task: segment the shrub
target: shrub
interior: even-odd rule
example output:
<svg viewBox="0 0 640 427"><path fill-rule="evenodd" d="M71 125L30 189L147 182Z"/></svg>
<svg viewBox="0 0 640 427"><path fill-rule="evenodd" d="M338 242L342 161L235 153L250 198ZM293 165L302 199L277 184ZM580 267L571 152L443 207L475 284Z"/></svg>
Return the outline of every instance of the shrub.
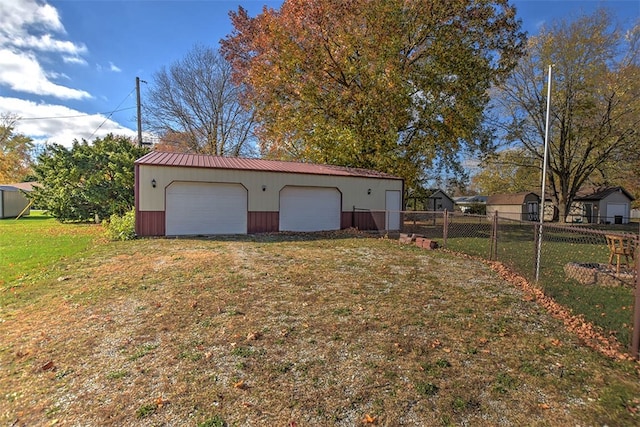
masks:
<svg viewBox="0 0 640 427"><path fill-rule="evenodd" d="M114 214L110 217L109 221L103 221L103 226L106 230L106 234L109 239L114 241L121 240L131 240L136 237L135 230L135 211L132 210L121 216Z"/></svg>

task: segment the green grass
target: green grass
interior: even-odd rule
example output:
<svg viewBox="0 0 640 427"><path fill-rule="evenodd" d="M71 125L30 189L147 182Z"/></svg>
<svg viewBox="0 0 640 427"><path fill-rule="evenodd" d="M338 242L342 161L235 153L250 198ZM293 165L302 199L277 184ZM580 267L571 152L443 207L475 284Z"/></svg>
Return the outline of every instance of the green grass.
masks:
<svg viewBox="0 0 640 427"><path fill-rule="evenodd" d="M6 304L11 302L11 292L4 292L4 288L21 286L26 282L43 275L58 273L63 276L64 261L81 255L91 247L102 232L101 227L96 225L82 224L63 224L39 211L32 211L30 215L17 220L13 219L0 219L0 287L3 291L0 295L0 304Z"/></svg>
<svg viewBox="0 0 640 427"><path fill-rule="evenodd" d="M564 266L570 262L607 264L609 252L603 236L598 234L590 234L589 230L577 228L575 232L568 232L556 227L549 227L545 233L540 255L539 285L545 293L577 315L582 315L590 322L599 327L604 334L615 336L625 347L631 343L633 306L633 284L618 287L606 286L585 285L566 277ZM497 260L531 281L535 281L536 260L535 224L510 224L499 229L497 244ZM447 248L459 252L488 259L490 255L490 232L477 226L472 237L450 237L447 241Z"/></svg>

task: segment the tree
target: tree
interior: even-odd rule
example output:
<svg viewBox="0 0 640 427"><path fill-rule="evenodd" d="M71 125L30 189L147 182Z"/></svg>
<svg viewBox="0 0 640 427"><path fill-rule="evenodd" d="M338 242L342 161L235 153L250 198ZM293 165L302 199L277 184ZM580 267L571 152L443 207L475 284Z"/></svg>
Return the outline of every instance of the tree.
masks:
<svg viewBox="0 0 640 427"><path fill-rule="evenodd" d="M118 137L110 134L103 138L96 138L91 145L85 140L74 142L71 148L56 144L47 146L46 150L38 158L35 170L38 181L44 186L35 189L30 195L36 205L44 208L60 221L78 220L82 221L93 220L96 215L100 218L108 218L113 214L122 215L134 207L134 161L146 153L148 149L140 148L127 137Z"/></svg>
<svg viewBox="0 0 640 427"><path fill-rule="evenodd" d="M504 0L459 0L444 2L421 0L315 0L286 0L280 10L267 9L252 19L242 7L230 14L235 31L221 42L221 51L233 66L235 80L245 85L244 100L254 107L259 125L257 131L263 156L375 169L404 177L409 187L418 188L435 159L446 167L455 169L458 153L463 148L486 148L487 140L481 126L489 88L506 76L522 53L524 38L513 7Z"/></svg>
<svg viewBox="0 0 640 427"><path fill-rule="evenodd" d="M613 27L610 15L603 9L589 16L583 16L572 22L562 21L555 23L548 29L542 29L539 35L530 39L527 56L521 60L511 76L495 95L497 113L503 118L500 122L505 144L518 146L537 159L538 168L542 166L545 129L547 78L548 66L553 63L548 171L547 187L556 209L557 219L564 222L577 191L616 163L623 162L633 153L638 153L640 116L640 86L637 51L627 50L628 55L620 55L628 48L622 33Z"/></svg>
<svg viewBox="0 0 640 427"><path fill-rule="evenodd" d="M14 127L17 117L9 114L2 114L0 117L0 183L8 183L21 182L30 174L32 166L31 151L34 147L31 139L21 134L14 134Z"/></svg>
<svg viewBox="0 0 640 427"><path fill-rule="evenodd" d="M494 194L515 193L527 191L532 191L540 193L541 179L540 169L538 160L525 150L521 149L508 149L488 156L483 163L481 171L476 174L472 177L472 185L477 192L486 195Z"/></svg>
<svg viewBox="0 0 640 427"><path fill-rule="evenodd" d="M232 82L230 65L213 49L196 45L183 59L174 63L169 69L163 68L154 75L154 80L144 107L149 126L157 133L164 136L165 143L171 142L170 136L178 134L182 137L177 140L176 147L182 147L184 142L189 151L223 156L251 155L253 151L253 131L254 117L252 112L241 105L239 99L240 88Z"/></svg>

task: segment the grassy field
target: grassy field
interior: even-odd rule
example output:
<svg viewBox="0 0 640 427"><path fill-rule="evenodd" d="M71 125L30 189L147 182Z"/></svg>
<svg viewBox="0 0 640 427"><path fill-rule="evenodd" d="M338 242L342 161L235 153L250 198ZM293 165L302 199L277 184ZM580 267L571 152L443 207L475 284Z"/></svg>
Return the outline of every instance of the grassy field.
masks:
<svg viewBox="0 0 640 427"><path fill-rule="evenodd" d="M45 215L40 211L32 211L31 215L18 220L12 219L6 219L0 220L0 282L0 286L10 283L14 286L19 286L22 281L28 280L30 275L39 275L46 274L51 266L63 261L67 258L74 257L90 248L96 236L103 231L101 227L86 224L70 226L63 226L53 219Z"/></svg>
<svg viewBox="0 0 640 427"><path fill-rule="evenodd" d="M564 270L565 265L572 262L608 264L609 251L603 235L584 232L568 233L550 228L545 236L541 250L540 276L538 285L549 295L577 315L581 315L600 328L605 333L616 337L623 345L628 346L631 342L634 293L634 284L630 276L626 283L620 282L620 286L591 286L582 284L576 280L568 278ZM498 237L497 248L497 260L529 279L535 282L535 254L536 248L532 225L515 226L503 227ZM480 227L475 227L475 236L467 232L464 237L455 237L447 239L447 248L456 251L484 258L489 258L491 241L488 236L491 230L484 230Z"/></svg>
<svg viewBox="0 0 640 427"><path fill-rule="evenodd" d="M0 287L2 306L0 310L0 425L108 425L277 426L344 425L637 425L640 420L640 389L638 363L611 359L589 349L526 293L501 279L483 263L347 232L322 235L265 235L226 239L153 239L108 243L99 238L99 228L40 220L41 228L30 225L32 234L51 236L46 240L8 240L4 231L15 226L0 221L0 245L30 253L47 251L38 247L72 235L86 238L80 248L16 268Z"/></svg>

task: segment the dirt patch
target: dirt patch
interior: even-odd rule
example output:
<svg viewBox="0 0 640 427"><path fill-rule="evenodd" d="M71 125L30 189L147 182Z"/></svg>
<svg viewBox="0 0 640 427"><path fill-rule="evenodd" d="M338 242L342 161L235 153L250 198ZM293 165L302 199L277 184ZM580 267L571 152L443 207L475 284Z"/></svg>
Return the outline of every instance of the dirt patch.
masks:
<svg viewBox="0 0 640 427"><path fill-rule="evenodd" d="M32 285L52 287L50 292L31 304L2 313L0 359L2 363L0 424L7 425L196 425L200 423L262 426L347 425L471 425L634 424L640 386L633 362L612 362L586 347L525 292L503 280L481 262L362 236L262 236L237 239L154 239L109 245L66 269L67 280Z"/></svg>

